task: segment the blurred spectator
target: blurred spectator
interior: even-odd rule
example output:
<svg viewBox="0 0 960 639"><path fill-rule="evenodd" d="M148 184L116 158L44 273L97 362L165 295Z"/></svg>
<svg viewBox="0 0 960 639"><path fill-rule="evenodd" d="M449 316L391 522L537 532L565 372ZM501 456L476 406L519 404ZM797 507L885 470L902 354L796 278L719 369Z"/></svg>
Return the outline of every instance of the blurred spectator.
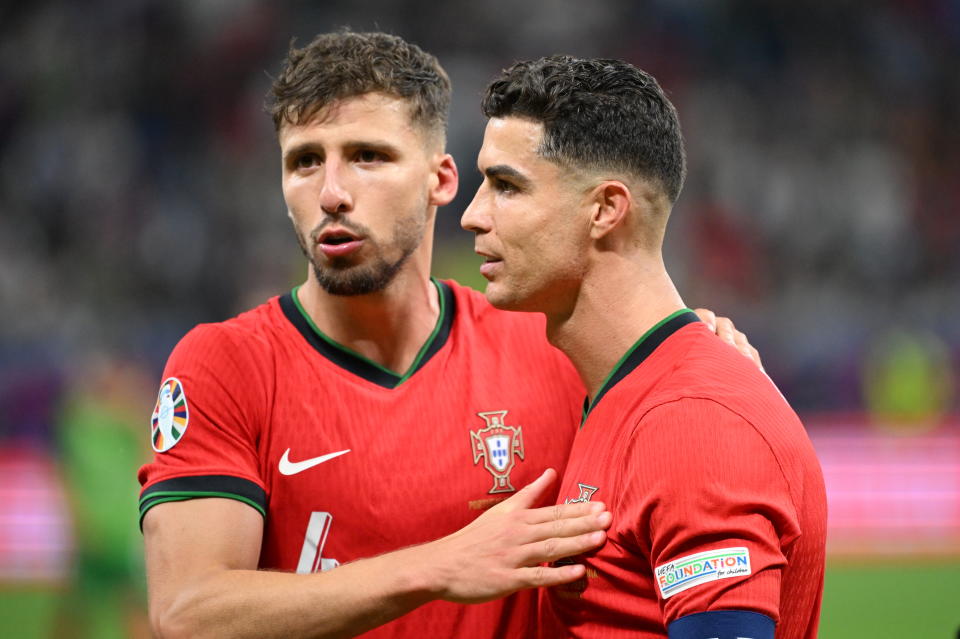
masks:
<svg viewBox="0 0 960 639"><path fill-rule="evenodd" d="M745 0L728 3L655 2L645 5L605 0L583 15L540 0L523 5L531 28L511 11L497 13L478 3L448 11L424 2L399 12L385 2L367 3L361 11L335 1L292 11L264 1L205 2L138 0L129 4L48 2L2 10L0 38L0 304L11 311L0 326L0 342L55 342L66 359L79 342L138 343L159 358L195 322L225 318L249 303L251 295L277 293L289 287L299 264L280 195L274 133L259 105L291 34L303 38L340 25L395 30L437 53L452 71L456 91L449 146L462 165L463 191L451 210L464 205L476 180L470 169L483 129L475 97L489 74L519 57L556 52L625 57L657 75L679 106L689 147L690 179L672 223L691 231L674 235L669 252L698 267L677 269L689 303L710 306L739 320L764 351L772 373L801 411L858 407L856 364L868 348L864 335L882 330L888 321L906 321L940 336L956 352L960 327L944 320L960 311L960 185L960 134L953 120L960 109L960 8L949 0L874 3L867 12L850 3L775 5ZM438 229L444 268L457 273L475 271L449 261L452 254L471 264L470 241L455 225L459 210L442 211ZM853 379L819 384L841 371L852 371Z"/></svg>
<svg viewBox="0 0 960 639"><path fill-rule="evenodd" d="M65 399L59 422L60 464L72 516L75 546L72 575L62 601L56 631L58 637L100 639L150 637L143 610L145 605L142 539L134 513L138 485L135 472L148 456L143 437L148 431L148 405L155 386L152 374L137 362L105 354L98 354L74 370L71 388Z"/></svg>

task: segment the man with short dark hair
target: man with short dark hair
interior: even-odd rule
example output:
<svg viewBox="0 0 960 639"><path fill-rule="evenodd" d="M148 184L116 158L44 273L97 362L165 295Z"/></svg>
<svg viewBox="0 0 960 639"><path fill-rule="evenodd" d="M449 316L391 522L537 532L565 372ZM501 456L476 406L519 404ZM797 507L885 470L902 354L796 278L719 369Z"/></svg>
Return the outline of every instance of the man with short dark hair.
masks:
<svg viewBox="0 0 960 639"><path fill-rule="evenodd" d="M195 327L170 355L153 417L154 461L141 469L141 516L145 536L152 625L160 636L300 637L351 636L374 628L369 637L524 637L534 632L536 595L531 589L494 601L518 590L570 581L584 574L581 566L544 567L540 564L599 546L610 520L601 503L533 509L538 502L555 500L554 469L562 470L575 429L583 389L565 358L543 340L540 318L497 312L477 292L429 277L433 227L437 208L452 201L457 187L457 166L443 148L450 83L434 57L392 35L347 33L323 34L302 49L292 48L274 87L273 115L281 150L283 194L293 226L309 265L305 283L232 320Z"/></svg>
<svg viewBox="0 0 960 639"><path fill-rule="evenodd" d="M684 180L685 156L676 111L652 76L622 61L558 56L515 64L490 85L482 103L489 120L477 164L485 179L461 223L476 234L476 251L485 258L486 296L499 309L545 313L547 338L571 359L590 396L561 484L560 504L605 502L614 516L606 545L575 560L587 569L580 581L551 588L543 599L542 636L773 639L803 639L815 638L823 584L826 507L822 472L804 428L769 378L720 341L685 306L665 268L661 251L667 220Z"/></svg>

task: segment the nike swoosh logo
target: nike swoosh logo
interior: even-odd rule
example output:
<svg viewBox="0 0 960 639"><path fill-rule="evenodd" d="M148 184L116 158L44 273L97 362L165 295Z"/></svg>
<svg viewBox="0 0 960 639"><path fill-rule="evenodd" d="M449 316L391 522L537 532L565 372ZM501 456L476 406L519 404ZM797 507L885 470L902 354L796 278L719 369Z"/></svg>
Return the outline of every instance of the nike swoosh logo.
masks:
<svg viewBox="0 0 960 639"><path fill-rule="evenodd" d="M352 451L348 449L328 454L297 462L290 462L289 457L290 448L288 448L283 455L279 462L279 469L280 473L287 476L296 474L323 463L329 460Z"/></svg>

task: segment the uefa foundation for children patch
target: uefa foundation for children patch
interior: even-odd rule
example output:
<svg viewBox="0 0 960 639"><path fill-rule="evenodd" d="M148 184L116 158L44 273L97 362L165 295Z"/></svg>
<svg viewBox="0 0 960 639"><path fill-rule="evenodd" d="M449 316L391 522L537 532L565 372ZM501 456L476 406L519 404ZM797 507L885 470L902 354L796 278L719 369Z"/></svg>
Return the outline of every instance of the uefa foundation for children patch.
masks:
<svg viewBox="0 0 960 639"><path fill-rule="evenodd" d="M702 552L684 557L655 568L655 577L663 599L698 585L716 580L751 575L749 550L743 546Z"/></svg>
<svg viewBox="0 0 960 639"><path fill-rule="evenodd" d="M188 425L189 415L187 402L182 384L178 379L171 377L162 383L151 421L152 425L151 438L152 447L157 452L165 452L174 446L182 437Z"/></svg>

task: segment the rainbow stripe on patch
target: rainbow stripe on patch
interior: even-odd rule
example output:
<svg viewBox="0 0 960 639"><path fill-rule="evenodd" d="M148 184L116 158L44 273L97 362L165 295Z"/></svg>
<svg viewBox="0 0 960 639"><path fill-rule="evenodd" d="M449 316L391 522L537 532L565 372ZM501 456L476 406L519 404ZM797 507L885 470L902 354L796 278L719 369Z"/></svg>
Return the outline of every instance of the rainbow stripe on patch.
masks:
<svg viewBox="0 0 960 639"><path fill-rule="evenodd" d="M749 552L746 547L733 547L707 551L684 557L657 567L654 574L663 599L698 585L716 580L751 575L751 569Z"/></svg>
<svg viewBox="0 0 960 639"><path fill-rule="evenodd" d="M188 425L189 419L189 411L185 394L182 383L176 378L171 377L164 381L161 386L151 420L151 442L153 449L157 452L165 452L174 446L182 437Z"/></svg>

